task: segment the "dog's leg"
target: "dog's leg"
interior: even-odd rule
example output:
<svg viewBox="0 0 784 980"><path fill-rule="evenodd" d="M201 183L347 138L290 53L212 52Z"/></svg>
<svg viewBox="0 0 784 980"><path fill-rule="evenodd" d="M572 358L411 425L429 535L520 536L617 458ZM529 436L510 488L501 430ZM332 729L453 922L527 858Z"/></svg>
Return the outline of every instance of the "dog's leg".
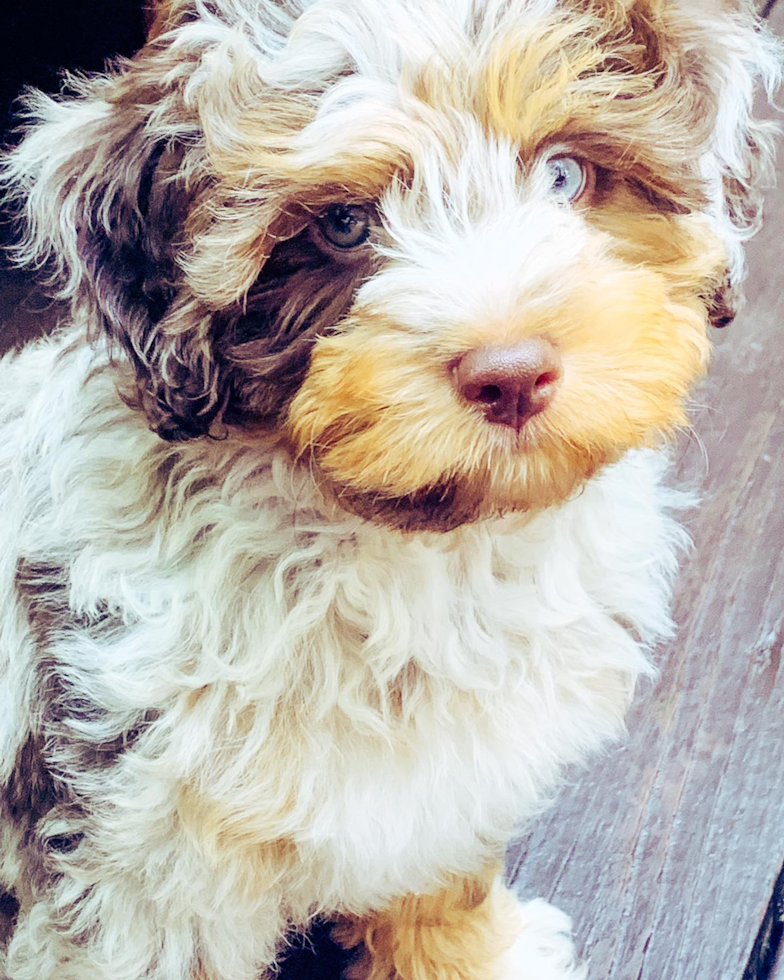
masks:
<svg viewBox="0 0 784 980"><path fill-rule="evenodd" d="M345 975L346 980L584 980L586 969L577 964L569 934L570 924L567 916L540 899L523 903L504 885L495 869L482 878L458 880L436 894L405 897L382 912L360 919L342 921L335 929L335 939L347 948L357 948L357 955Z"/></svg>

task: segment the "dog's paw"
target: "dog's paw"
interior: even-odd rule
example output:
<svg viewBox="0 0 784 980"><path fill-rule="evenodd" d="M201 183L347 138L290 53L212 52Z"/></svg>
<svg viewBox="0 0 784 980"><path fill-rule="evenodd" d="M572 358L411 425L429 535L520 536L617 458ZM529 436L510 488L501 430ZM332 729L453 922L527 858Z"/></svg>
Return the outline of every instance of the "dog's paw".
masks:
<svg viewBox="0 0 784 980"><path fill-rule="evenodd" d="M520 935L506 955L500 980L585 980L588 968L578 962L571 937L571 921L566 914L539 898L519 905L520 921Z"/></svg>
<svg viewBox="0 0 784 980"><path fill-rule="evenodd" d="M342 975L342 980L586 980L587 968L578 962L570 936L571 924L567 915L540 899L521 904L513 891L497 881L487 898L476 906L458 911L439 920L406 921L397 923L397 929L376 930L371 941L357 944L350 932L341 929L338 940L344 947L355 949L354 958Z"/></svg>

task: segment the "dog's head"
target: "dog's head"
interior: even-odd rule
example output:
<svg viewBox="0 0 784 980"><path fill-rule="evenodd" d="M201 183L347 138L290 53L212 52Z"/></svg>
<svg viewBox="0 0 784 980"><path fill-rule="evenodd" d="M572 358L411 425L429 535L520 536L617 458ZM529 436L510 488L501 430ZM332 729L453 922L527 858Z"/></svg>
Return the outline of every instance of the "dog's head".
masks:
<svg viewBox="0 0 784 980"><path fill-rule="evenodd" d="M202 436L218 428L278 426L320 481L353 510L399 527L447 529L489 513L543 507L566 498L596 470L633 447L653 444L684 421L684 400L709 355L706 325L731 319L743 263L739 244L757 225L772 133L751 117L752 92L760 79L772 90L778 68L777 49L746 8L705 12L685 0L175 0L160 12L154 36L138 56L109 75L75 82L77 95L61 101L31 96L34 125L6 166L6 180L24 203L27 225L21 259L49 267L80 317L103 328L127 353L136 380L132 400L167 440Z"/></svg>

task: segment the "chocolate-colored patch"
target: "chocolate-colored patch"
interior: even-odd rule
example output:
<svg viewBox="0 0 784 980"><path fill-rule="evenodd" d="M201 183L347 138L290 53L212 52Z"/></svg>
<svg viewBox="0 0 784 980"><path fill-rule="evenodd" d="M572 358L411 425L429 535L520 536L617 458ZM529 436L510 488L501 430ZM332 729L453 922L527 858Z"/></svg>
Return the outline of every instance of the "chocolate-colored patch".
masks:
<svg viewBox="0 0 784 980"><path fill-rule="evenodd" d="M19 750L12 773L7 783L0 788L0 818L15 826L25 866L24 878L19 887L25 889L44 890L57 873L52 867L50 857L51 853L67 853L78 847L83 835L79 833L48 835L41 832L42 822L56 807L68 814L70 822L84 814L76 797L60 773L56 772L46 759L46 738L40 735L30 735Z"/></svg>
<svg viewBox="0 0 784 980"><path fill-rule="evenodd" d="M32 561L21 558L17 564L15 579L16 589L26 608L29 622L40 645L46 645L54 632L77 629L96 638L114 633L123 626L122 621L110 613L106 605L99 606L91 615L82 615L74 613L69 604L69 584L67 570L55 563Z"/></svg>
<svg viewBox="0 0 784 980"><path fill-rule="evenodd" d="M68 622L67 581L65 570L58 565L20 559L17 564L15 580L15 586L27 609L28 620L37 638L42 641L54 629Z"/></svg>
<svg viewBox="0 0 784 980"><path fill-rule="evenodd" d="M89 678L79 674L76 680L64 672L60 664L47 658L41 664L39 669L41 696L45 706L43 716L50 752L62 769L78 777L78 773L111 767L120 755L128 751L159 714L153 708L138 715L131 727L120 726L106 709L90 696ZM81 689L75 685L81 681Z"/></svg>
<svg viewBox="0 0 784 980"><path fill-rule="evenodd" d="M365 248L350 262L337 262L316 246L306 228L300 235L276 245L244 304L217 314L215 347L229 391L223 418L229 425L279 420L309 369L312 347L317 336L331 333L348 312L357 288L373 269L373 253Z"/></svg>
<svg viewBox="0 0 784 980"><path fill-rule="evenodd" d="M341 506L376 524L381 524L403 531L419 532L423 531L448 532L477 519L479 506L476 498L469 495L454 482L443 485L425 488L413 494L402 497L385 497L379 494L342 492L338 497Z"/></svg>
<svg viewBox="0 0 784 980"><path fill-rule="evenodd" d="M2 800L9 818L26 833L60 801L65 795L54 779L50 770L44 759L43 749L44 741L42 736L31 736L24 743L18 754L12 774L2 793Z"/></svg>
<svg viewBox="0 0 784 980"><path fill-rule="evenodd" d="M20 561L17 567L16 586L36 643L36 691L30 706L30 732L19 751L9 781L0 788L1 818L16 829L15 838L25 870L18 888L43 893L63 871L63 861L81 846L87 834L96 788L102 785L95 772L108 772L135 743L157 715L153 710L130 717L124 713L115 713L101 702L99 676L88 663L68 662L59 656L58 645L64 639L88 635L95 642L114 640L120 630L129 628L105 606L89 616L75 616L69 604L70 585L67 570L55 562Z"/></svg>
<svg viewBox="0 0 784 980"><path fill-rule="evenodd" d="M0 946L5 946L10 939L14 929L19 910L19 903L13 895L0 892Z"/></svg>
<svg viewBox="0 0 784 980"><path fill-rule="evenodd" d="M158 714L152 710L142 713L130 727L113 725L108 711L97 702L90 689L90 676L83 670L65 669L56 654L57 637L70 633L86 635L97 641L113 638L128 626L103 605L91 616L75 615L68 604L69 585L67 571L55 563L32 562L21 559L17 564L16 587L25 607L38 647L38 707L44 734L48 760L56 757L58 769L75 774L109 766L132 745ZM100 737L88 735L91 730L103 732Z"/></svg>
<svg viewBox="0 0 784 980"><path fill-rule="evenodd" d="M178 164L178 154L159 142L146 142L137 127L126 135L128 150L123 159L127 177L134 176L135 182L124 183L125 196L116 198L107 217L104 200L97 197L93 203L93 212L85 214L78 233L79 252L90 277L96 303L106 328L111 335L122 342L135 364L139 365L142 358L141 340L149 340L149 331L162 317L174 299L179 276L173 244L184 219L187 199L170 179ZM144 329L141 336L131 332L134 327Z"/></svg>

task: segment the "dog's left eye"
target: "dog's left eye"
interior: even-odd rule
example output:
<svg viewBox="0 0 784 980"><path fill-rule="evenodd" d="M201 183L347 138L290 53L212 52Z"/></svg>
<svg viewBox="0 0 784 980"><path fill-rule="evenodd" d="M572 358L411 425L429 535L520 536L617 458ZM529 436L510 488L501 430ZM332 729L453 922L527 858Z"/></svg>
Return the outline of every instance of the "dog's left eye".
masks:
<svg viewBox="0 0 784 980"><path fill-rule="evenodd" d="M371 216L368 209L360 205L337 204L329 207L318 220L319 229L326 240L335 247L342 249L351 249L365 242L369 236L371 228Z"/></svg>
<svg viewBox="0 0 784 980"><path fill-rule="evenodd" d="M550 182L550 195L569 202L576 201L585 192L588 181L588 174L587 167L580 161L573 157L563 156L552 157L545 162Z"/></svg>

